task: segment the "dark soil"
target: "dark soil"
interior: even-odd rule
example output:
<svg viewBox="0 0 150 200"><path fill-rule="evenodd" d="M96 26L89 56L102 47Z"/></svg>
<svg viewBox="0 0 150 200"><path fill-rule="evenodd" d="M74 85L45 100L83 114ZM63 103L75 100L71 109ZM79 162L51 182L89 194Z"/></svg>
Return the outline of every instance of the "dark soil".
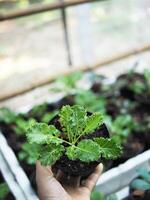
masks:
<svg viewBox="0 0 150 200"><path fill-rule="evenodd" d="M88 163L82 162L79 160L74 161L70 160L65 156L62 156L61 159L56 162L54 166L58 169L59 169L67 175L76 176L87 176L93 172L95 168L101 161L100 159L98 162L92 162Z"/></svg>
<svg viewBox="0 0 150 200"><path fill-rule="evenodd" d="M135 95L135 100L143 105L148 106L146 107L150 107L150 94L144 93L140 94L136 95L138 94Z"/></svg>
<svg viewBox="0 0 150 200"><path fill-rule="evenodd" d="M143 191L139 190L131 190L130 188L130 195L122 200L150 200L150 190Z"/></svg>
<svg viewBox="0 0 150 200"><path fill-rule="evenodd" d="M72 105L70 106L74 105L75 101L74 99L74 95L69 95L63 98L59 101L55 103L55 107L58 109L60 109L62 106L67 105Z"/></svg>
<svg viewBox="0 0 150 200"><path fill-rule="evenodd" d="M14 126L13 124L9 126L7 124L1 123L0 124L0 129L3 133L6 138L8 143L14 151L16 153L20 151L21 147L25 140L25 136L23 137L24 136L20 136L16 135L12 128Z"/></svg>
<svg viewBox="0 0 150 200"><path fill-rule="evenodd" d="M101 92L102 88L102 84L98 82L97 82L93 83L93 84L91 88L92 91L97 94Z"/></svg>
<svg viewBox="0 0 150 200"><path fill-rule="evenodd" d="M138 80L142 82L144 82L144 78L143 74L135 73L131 75L127 74L124 74L120 75L117 79L117 81L121 81L125 83L125 84L122 85L122 87L120 87L120 92L121 96L125 97L126 98L131 100L135 100L135 95L131 89L130 89L129 85L133 83Z"/></svg>

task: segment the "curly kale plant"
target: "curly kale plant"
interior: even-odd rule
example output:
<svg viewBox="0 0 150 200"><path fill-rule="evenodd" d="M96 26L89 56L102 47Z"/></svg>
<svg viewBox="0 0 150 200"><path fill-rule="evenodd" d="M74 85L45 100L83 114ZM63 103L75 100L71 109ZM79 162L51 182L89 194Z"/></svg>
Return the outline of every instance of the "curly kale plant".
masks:
<svg viewBox="0 0 150 200"><path fill-rule="evenodd" d="M13 123L14 122L16 118L16 114L12 111L10 109L3 107L5 108L0 108L0 122L7 124Z"/></svg>
<svg viewBox="0 0 150 200"><path fill-rule="evenodd" d="M39 159L43 165L53 165L56 161L60 159L62 155L66 155L70 160L79 160L84 162L88 162L97 161L101 156L107 159L114 159L121 154L121 147L115 143L112 139L104 138L103 137L90 139L82 139L82 137L89 134L93 132L100 127L103 123L103 119L102 114L98 112L91 114L93 115L88 116L86 110L81 106L77 105L71 106L67 105L63 106L59 114L59 120L61 127L61 131L56 128L55 126L51 125L47 125L46 123L42 123L32 122L29 127L27 131L27 136L29 143L33 144L38 146L37 150L36 159Z"/></svg>
<svg viewBox="0 0 150 200"><path fill-rule="evenodd" d="M56 83L54 89L53 86L50 90L50 91L57 92L62 92L66 94L67 95L74 91L77 91L78 89L78 84L77 86L78 81L80 81L81 80L83 76L82 72L75 72L73 73L72 73L68 75L62 76L57 79L55 83Z"/></svg>
<svg viewBox="0 0 150 200"><path fill-rule="evenodd" d="M130 134L136 130L140 128L137 123L133 120L132 116L128 114L124 115L118 115L115 120L110 119L110 129L111 135L115 142L119 143L123 143L126 142Z"/></svg>
<svg viewBox="0 0 150 200"><path fill-rule="evenodd" d="M105 112L106 100L104 97L98 96L91 91L93 90L79 90L76 95L75 98L75 103L79 105L84 106L88 111L93 112L101 110L102 114L103 113Z"/></svg>
<svg viewBox="0 0 150 200"><path fill-rule="evenodd" d="M15 133L15 134L20 135L25 135L26 131L26 127L28 126L29 120L25 120L22 116L24 114L18 114L14 112L9 109L4 107L5 108L0 108L0 123L3 123L10 126Z"/></svg>

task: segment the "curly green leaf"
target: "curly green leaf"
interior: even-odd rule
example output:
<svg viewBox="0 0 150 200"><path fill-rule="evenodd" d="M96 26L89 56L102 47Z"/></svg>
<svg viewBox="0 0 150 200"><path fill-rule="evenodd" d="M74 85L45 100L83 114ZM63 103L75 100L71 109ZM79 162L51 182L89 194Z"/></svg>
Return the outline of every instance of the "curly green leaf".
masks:
<svg viewBox="0 0 150 200"><path fill-rule="evenodd" d="M95 142L99 145L99 149L102 156L103 157L107 159L115 159L120 156L122 152L122 148L116 143L115 143L113 139L111 139L100 137L102 138L95 138L94 141Z"/></svg>

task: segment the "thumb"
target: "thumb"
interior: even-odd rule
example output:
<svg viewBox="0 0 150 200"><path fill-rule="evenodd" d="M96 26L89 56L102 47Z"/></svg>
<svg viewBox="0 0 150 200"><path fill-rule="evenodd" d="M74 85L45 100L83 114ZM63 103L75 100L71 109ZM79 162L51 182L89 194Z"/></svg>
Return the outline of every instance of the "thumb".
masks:
<svg viewBox="0 0 150 200"><path fill-rule="evenodd" d="M91 192L95 186L97 181L98 181L99 178L103 170L103 165L101 164L99 164L95 170L88 178L85 182L84 185L84 187L89 188L87 189Z"/></svg>

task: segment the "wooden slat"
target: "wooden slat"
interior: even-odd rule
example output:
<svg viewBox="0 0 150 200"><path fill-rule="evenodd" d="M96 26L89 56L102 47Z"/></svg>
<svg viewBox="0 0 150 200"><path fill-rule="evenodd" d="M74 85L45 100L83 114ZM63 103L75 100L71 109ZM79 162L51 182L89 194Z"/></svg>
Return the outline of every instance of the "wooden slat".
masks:
<svg viewBox="0 0 150 200"><path fill-rule="evenodd" d="M51 11L59 9L66 8L72 6L78 5L91 2L100 1L107 1L105 0L66 0L68 1L60 2L61 1L57 2L48 4L40 4L34 5L24 9L14 11L7 13L1 13L0 16L0 21L8 20L16 18L21 17L27 16L40 13L42 12Z"/></svg>
<svg viewBox="0 0 150 200"><path fill-rule="evenodd" d="M95 69L102 66L108 65L110 64L134 55L139 54L146 51L150 51L150 44L145 45L140 47L137 47L119 54L118 54L114 56L108 57L107 59L101 60L101 61L91 65L87 66L88 65L82 66L74 66L73 68L67 69L64 72L60 71L57 73L57 77L61 75L66 75L73 72L81 70L82 71L88 71L92 69ZM39 82L33 82L27 85L23 88L17 90L10 93L5 94L0 96L0 102L4 101L5 100L30 91L33 89L37 88L41 86L47 85L48 84L56 79L56 76L52 76L54 77L48 77Z"/></svg>

